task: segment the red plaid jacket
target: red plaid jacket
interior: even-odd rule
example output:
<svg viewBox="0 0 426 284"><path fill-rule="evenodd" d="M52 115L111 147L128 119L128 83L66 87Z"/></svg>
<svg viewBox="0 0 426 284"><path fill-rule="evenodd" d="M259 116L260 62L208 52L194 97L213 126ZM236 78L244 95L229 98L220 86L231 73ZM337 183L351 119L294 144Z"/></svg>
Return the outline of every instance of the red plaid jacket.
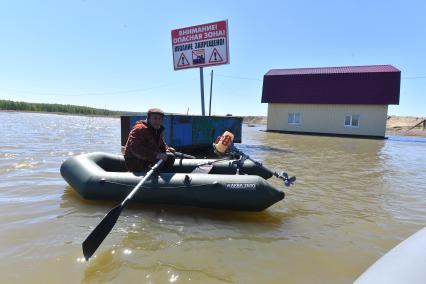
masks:
<svg viewBox="0 0 426 284"><path fill-rule="evenodd" d="M129 134L127 142L125 146L124 152L124 156L127 163L137 162L139 163L143 161L148 165L156 161L156 157L158 153L163 153L167 151L168 147L165 143L163 135L164 127L162 126L157 130L150 126L146 121L141 120L137 121L135 125ZM159 135L159 139L157 143L155 138L155 134ZM159 130L159 134L155 132Z"/></svg>

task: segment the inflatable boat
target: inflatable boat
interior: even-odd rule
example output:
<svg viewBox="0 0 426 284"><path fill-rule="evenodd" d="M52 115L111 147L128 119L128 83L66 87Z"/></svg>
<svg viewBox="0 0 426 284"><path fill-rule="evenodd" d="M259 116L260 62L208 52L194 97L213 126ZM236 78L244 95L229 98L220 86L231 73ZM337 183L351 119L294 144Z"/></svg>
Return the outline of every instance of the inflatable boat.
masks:
<svg viewBox="0 0 426 284"><path fill-rule="evenodd" d="M408 283L413 284L421 284L426 283L426 226L403 241L380 258L363 273L353 284L373 284L377 283L398 284L404 284Z"/></svg>
<svg viewBox="0 0 426 284"><path fill-rule="evenodd" d="M235 160L176 159L173 168L166 172L162 172L150 178L132 198L132 202L138 202L156 204L170 204L182 206L189 206L248 211L261 211L283 199L285 194L267 182L266 179L272 177L272 173L260 165L246 159L242 164ZM123 156L98 152L69 157L62 165L60 171L62 176L81 197L92 200L107 200L122 201L143 178L146 173L142 172L135 173L127 172ZM197 171L201 166L210 165L208 171Z"/></svg>

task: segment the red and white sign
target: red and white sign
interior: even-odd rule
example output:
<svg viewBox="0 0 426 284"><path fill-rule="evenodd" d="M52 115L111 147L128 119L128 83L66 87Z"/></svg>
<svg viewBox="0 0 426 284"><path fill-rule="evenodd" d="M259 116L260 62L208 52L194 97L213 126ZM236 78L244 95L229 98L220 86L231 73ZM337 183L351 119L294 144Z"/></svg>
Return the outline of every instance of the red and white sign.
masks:
<svg viewBox="0 0 426 284"><path fill-rule="evenodd" d="M189 68L211 66L225 64L229 64L229 56L228 27L227 20L178 29L171 31L174 67L175 70L179 70Z"/></svg>

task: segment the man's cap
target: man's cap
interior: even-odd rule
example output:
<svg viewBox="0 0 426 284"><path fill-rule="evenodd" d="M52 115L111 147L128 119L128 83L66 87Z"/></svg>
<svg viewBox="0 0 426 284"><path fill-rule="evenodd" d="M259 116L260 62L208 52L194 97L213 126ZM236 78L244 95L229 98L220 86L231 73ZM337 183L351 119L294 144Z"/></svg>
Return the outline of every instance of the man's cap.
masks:
<svg viewBox="0 0 426 284"><path fill-rule="evenodd" d="M164 112L161 109L157 108L153 108L149 109L147 113L148 117L152 114L158 114L164 116Z"/></svg>

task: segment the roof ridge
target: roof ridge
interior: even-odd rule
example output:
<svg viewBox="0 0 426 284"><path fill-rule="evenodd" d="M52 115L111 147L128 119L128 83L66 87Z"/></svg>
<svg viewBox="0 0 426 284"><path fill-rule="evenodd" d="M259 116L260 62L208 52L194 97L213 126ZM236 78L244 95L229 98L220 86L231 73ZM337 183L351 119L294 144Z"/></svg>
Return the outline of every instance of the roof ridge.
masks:
<svg viewBox="0 0 426 284"><path fill-rule="evenodd" d="M296 75L319 74L328 74L351 73L373 73L378 72L376 73L387 72L400 72L400 70L390 64L385 64L381 65L369 65L347 66L325 67L313 67L293 68L275 69L271 69L264 75Z"/></svg>
<svg viewBox="0 0 426 284"><path fill-rule="evenodd" d="M287 68L282 68L270 69L273 70L297 70L316 69L325 69L344 68L349 68L368 67L382 67L384 66L396 68L393 65L389 64L378 64L376 65L358 65L340 66L327 66L319 67L321 66L313 67L305 67Z"/></svg>

